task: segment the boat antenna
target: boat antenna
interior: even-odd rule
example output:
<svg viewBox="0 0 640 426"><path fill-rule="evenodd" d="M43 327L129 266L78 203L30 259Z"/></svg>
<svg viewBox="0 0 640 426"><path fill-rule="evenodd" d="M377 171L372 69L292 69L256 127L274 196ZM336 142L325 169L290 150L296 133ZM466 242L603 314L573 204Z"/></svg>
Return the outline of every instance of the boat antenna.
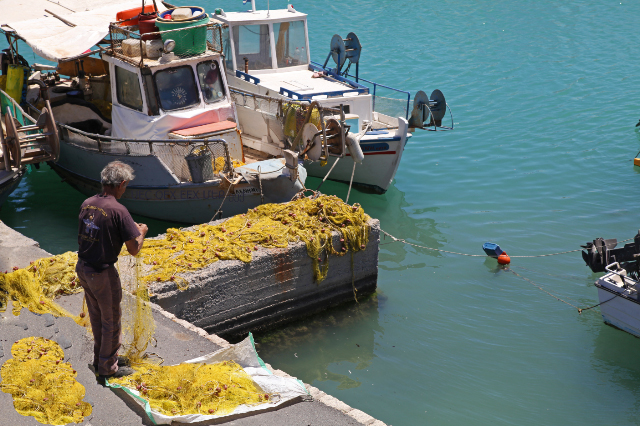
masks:
<svg viewBox="0 0 640 426"><path fill-rule="evenodd" d="M270 15L270 11L269 0L267 0L268 6L268 10L267 17L271 16Z"/></svg>

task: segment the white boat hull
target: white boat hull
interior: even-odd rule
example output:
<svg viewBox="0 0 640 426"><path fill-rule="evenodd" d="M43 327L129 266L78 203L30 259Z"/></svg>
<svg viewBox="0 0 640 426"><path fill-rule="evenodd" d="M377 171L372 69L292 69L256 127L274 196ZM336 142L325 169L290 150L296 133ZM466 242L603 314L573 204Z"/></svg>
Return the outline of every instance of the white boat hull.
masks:
<svg viewBox="0 0 640 426"><path fill-rule="evenodd" d="M609 273L598 280L594 285L598 288L598 292L601 314L605 323L627 332L637 337L640 337L640 303L637 292L623 288L621 281L615 274Z"/></svg>
<svg viewBox="0 0 640 426"><path fill-rule="evenodd" d="M398 169L407 139L412 135L407 133L406 121L400 118L400 128L396 131L387 135L380 135L386 137L365 137L359 142L365 158L362 163L356 165L353 180L353 185L368 188L378 193L385 193L391 184ZM349 154L344 158L342 158L331 172L328 179L348 183L350 182L354 164ZM309 176L324 178L337 158L332 156L324 167L318 162L305 161L304 165L307 170Z"/></svg>

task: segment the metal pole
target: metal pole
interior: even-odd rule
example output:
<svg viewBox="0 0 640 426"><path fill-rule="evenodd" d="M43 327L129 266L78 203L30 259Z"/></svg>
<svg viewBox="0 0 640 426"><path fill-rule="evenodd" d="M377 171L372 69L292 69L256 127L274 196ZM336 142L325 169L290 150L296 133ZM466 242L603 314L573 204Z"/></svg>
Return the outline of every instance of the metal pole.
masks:
<svg viewBox="0 0 640 426"><path fill-rule="evenodd" d="M375 83L373 83L374 87L373 92L373 101L372 110L375 111L375 106L376 92L377 84Z"/></svg>

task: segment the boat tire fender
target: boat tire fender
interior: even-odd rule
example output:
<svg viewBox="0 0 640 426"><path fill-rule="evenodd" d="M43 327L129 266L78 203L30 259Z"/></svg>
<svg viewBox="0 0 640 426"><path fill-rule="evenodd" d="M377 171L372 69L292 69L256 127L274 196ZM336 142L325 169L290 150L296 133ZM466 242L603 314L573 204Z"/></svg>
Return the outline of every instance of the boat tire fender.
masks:
<svg viewBox="0 0 640 426"><path fill-rule="evenodd" d="M350 154L354 162L358 163L362 163L364 156L363 152L360 146L359 141L355 134L348 132L346 139L346 144Z"/></svg>

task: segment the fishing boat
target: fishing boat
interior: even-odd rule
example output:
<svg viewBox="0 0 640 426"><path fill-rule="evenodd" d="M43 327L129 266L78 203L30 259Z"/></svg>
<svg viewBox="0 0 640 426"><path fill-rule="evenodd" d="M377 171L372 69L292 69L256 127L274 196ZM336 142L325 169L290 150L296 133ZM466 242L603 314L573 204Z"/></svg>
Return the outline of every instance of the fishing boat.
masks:
<svg viewBox="0 0 640 426"><path fill-rule="evenodd" d="M100 171L109 162L118 160L133 166L136 175L120 200L131 212L154 218L186 223L200 223L241 213L262 203L288 201L303 188L307 173L294 156L274 158L248 152L243 146L237 124L238 119L223 70L220 26L210 21L207 13L200 7L171 8L166 5L142 5L138 2L104 3L91 1L78 5L36 1L28 19L12 10L1 18L1 30L11 42L11 58L18 58L17 40L23 40L42 58L55 62L57 66L13 64L24 68L32 80L39 80L41 85L28 85L22 100L35 115L49 101L60 135L60 152L58 158L48 163L66 182L86 195L100 192Z"/></svg>
<svg viewBox="0 0 640 426"><path fill-rule="evenodd" d="M593 272L607 272L598 279L594 284L598 290L599 305L604 322L640 338L640 266L639 262L640 256L640 232L633 238L633 242L617 248L617 240L599 238L586 244L582 253L583 259Z"/></svg>
<svg viewBox="0 0 640 426"><path fill-rule="evenodd" d="M429 97L421 90L414 95L413 108L410 109L411 93L365 79L359 76L359 63L362 46L357 36L351 32L344 38L336 34L331 40L329 52L323 64L311 61L306 14L297 11L291 6L281 10L257 10L252 0L252 9L244 12L227 12L218 8L212 18L221 24L227 76L237 108L238 124L243 133L243 145L272 156L281 156L283 150L292 149L299 153L310 176L321 177L369 188L378 193L384 193L392 182L401 160L407 142L415 129L438 130L452 130L454 121L447 127L442 124L446 114L452 114L441 91L435 89ZM314 136L309 128L300 142L296 137L306 123L303 110L285 107L292 102L311 104L315 102L321 108L338 109L364 156L362 164L339 162L340 158L354 155L353 150L327 149L318 146L327 144L322 137ZM316 133L326 132L322 123L328 118L338 118L321 112L322 119L316 122ZM334 64L328 66L330 58Z"/></svg>

